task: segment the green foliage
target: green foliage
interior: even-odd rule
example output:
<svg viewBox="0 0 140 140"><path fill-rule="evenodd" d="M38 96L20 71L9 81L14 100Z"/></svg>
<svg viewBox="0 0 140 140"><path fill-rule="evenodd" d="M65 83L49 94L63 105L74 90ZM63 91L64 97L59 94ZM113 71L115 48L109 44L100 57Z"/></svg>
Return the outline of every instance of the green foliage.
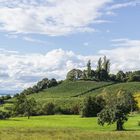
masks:
<svg viewBox="0 0 140 140"><path fill-rule="evenodd" d="M28 116L28 120L29 119L31 115L35 112L36 106L36 102L33 98L29 99L28 100L24 94L20 94L17 98L16 102L14 104L14 109L13 110L15 115L23 115Z"/></svg>
<svg viewBox="0 0 140 140"><path fill-rule="evenodd" d="M87 64L87 79L91 79L92 77L91 62L90 59Z"/></svg>
<svg viewBox="0 0 140 140"><path fill-rule="evenodd" d="M87 81L83 81L67 82L66 81L62 83L55 87L50 88L42 91L36 94L32 94L28 96L30 97L34 97L37 101L40 100L38 101L43 101L47 100L51 98L53 99L54 98L66 98L73 97L83 94L81 93L86 93L88 91L93 90L97 90L95 89L99 88L103 89L106 86L112 84L112 82L101 82Z"/></svg>
<svg viewBox="0 0 140 140"><path fill-rule="evenodd" d="M29 95L35 93L37 93L45 89L47 89L58 85L58 81L57 83L56 79L52 78L50 81L48 78L45 78L43 79L37 83L37 84L32 87L30 87L22 91L21 94L24 94Z"/></svg>
<svg viewBox="0 0 140 140"><path fill-rule="evenodd" d="M108 125L115 123L116 121L117 126L116 130L123 130L123 126L124 124L128 119L128 113L129 115L130 111L133 111L135 106L134 97L129 93L125 91L120 91L116 94L111 95L109 94L105 94L104 98L105 96L106 105L102 111L98 114L99 120L98 118L98 122L100 125L104 125L105 123L110 124Z"/></svg>
<svg viewBox="0 0 140 140"><path fill-rule="evenodd" d="M46 103L48 104L44 104L42 110L44 114L49 115L54 115L55 113L55 105L52 103Z"/></svg>
<svg viewBox="0 0 140 140"><path fill-rule="evenodd" d="M82 117L93 117L97 116L98 113L103 109L104 105L104 100L100 97L89 97L91 96L87 97L84 101L83 107L82 110Z"/></svg>
<svg viewBox="0 0 140 140"><path fill-rule="evenodd" d="M73 69L67 73L66 80L71 81L75 81L81 79L81 78L83 74L83 72L81 70L77 69Z"/></svg>
<svg viewBox="0 0 140 140"><path fill-rule="evenodd" d="M116 80L120 82L125 82L126 75L125 74L123 71L119 71L116 75Z"/></svg>
<svg viewBox="0 0 140 140"><path fill-rule="evenodd" d="M138 121L138 126L140 126L140 121Z"/></svg>
<svg viewBox="0 0 140 140"><path fill-rule="evenodd" d="M0 104L4 104L6 100L12 99L11 98L11 96L9 95L5 95L7 96L1 96L0 99Z"/></svg>
<svg viewBox="0 0 140 140"><path fill-rule="evenodd" d="M11 116L10 112L1 111L0 109L0 120L4 120L10 118Z"/></svg>

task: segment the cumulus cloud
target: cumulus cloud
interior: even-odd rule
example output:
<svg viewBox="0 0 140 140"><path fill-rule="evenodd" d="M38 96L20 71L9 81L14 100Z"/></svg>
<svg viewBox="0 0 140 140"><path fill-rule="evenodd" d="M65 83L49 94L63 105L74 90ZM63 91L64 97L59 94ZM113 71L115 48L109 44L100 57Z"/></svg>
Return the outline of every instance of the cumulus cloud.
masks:
<svg viewBox="0 0 140 140"><path fill-rule="evenodd" d="M0 0L0 30L3 30L8 32L17 33L30 33L45 34L53 36L71 34L69 33L80 32L93 32L96 30L94 29L89 26L95 22L99 21L103 21L100 18L102 14L101 9L108 3L113 1L111 0L58 0L7 0Z"/></svg>
<svg viewBox="0 0 140 140"><path fill-rule="evenodd" d="M119 45L121 46L110 50L101 50L95 55L88 55L86 56L82 55L73 53L75 52L69 51L65 51L61 49L56 49L46 53L47 54L38 54L40 53L32 54L22 54L17 52L4 50L1 49L0 54L0 89L2 90L6 89L11 90L21 90L34 84L39 80L40 80L45 77L51 78L55 78L59 80L65 78L67 72L72 69L74 68L78 68L82 69L85 68L87 61L90 59L92 63L92 67L95 69L97 63L96 63L99 57L106 55L111 61L111 73L115 73L119 70L129 71L134 70L139 70L140 68L140 40L119 39L115 39L114 41L113 39L113 45Z"/></svg>

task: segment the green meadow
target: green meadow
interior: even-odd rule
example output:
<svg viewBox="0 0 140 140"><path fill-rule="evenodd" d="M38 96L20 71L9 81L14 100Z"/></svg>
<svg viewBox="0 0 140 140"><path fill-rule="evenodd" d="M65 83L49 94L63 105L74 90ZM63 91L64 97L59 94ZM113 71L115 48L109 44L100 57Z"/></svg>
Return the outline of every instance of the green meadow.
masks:
<svg viewBox="0 0 140 140"><path fill-rule="evenodd" d="M35 116L28 119L25 117L20 117L12 118L5 120L0 120L0 140L140 140L140 126L137 124L140 120L140 115L130 116L128 121L125 124L125 131L119 132L115 130L116 128L115 124L111 125L102 126L98 125L96 117L92 118L82 118L78 115L51 115L49 116ZM139 82L121 83L105 82L83 81L79 81L75 82L64 82L58 86L47 89L37 93L26 96L29 98L34 98L39 103L44 103L51 102L62 107L70 107L75 104L81 104L86 96L94 96L103 93L104 91L114 93L119 89L123 89L133 93L138 93L140 90ZM14 97L6 102L6 104L0 106L0 110L5 110L11 106L14 101Z"/></svg>
<svg viewBox="0 0 140 140"><path fill-rule="evenodd" d="M55 115L53 116L42 116L32 117L28 120L27 117L12 118L7 120L1 120L0 123L0 140L54 140L52 139L59 140L139 140L140 138L140 126L138 126L138 121L140 121L140 115L137 115L129 117L129 121L125 123L125 131L119 132L115 131L115 124L110 126L107 125L102 127L97 124L97 118L82 118L78 115Z"/></svg>

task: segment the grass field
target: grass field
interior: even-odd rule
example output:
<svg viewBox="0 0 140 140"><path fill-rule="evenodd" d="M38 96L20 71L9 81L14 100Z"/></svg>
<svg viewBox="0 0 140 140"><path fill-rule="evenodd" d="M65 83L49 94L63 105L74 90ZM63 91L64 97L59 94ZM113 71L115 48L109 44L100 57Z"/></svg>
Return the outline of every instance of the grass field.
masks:
<svg viewBox="0 0 140 140"><path fill-rule="evenodd" d="M115 125L107 126L102 127L97 124L97 118L80 118L80 116L76 116L70 115L69 116L63 115L56 115L52 116L46 116L32 117L28 121L28 119L24 117L20 118L14 118L7 120L0 121L0 140L53 140L51 139L60 140L111 140L139 140L140 138L140 126L138 126L138 121L140 121L140 115L137 115L133 117L130 117L128 122L125 125L126 131L122 132L116 132L115 129Z"/></svg>

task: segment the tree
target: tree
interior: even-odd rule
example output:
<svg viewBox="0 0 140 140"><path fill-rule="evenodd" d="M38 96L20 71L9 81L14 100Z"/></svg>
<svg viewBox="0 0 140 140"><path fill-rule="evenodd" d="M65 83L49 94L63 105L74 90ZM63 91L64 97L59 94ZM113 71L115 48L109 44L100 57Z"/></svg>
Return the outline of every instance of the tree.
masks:
<svg viewBox="0 0 140 140"><path fill-rule="evenodd" d="M107 71L106 71L103 69L97 73L100 75L100 79L98 80L103 81L107 81L109 78Z"/></svg>
<svg viewBox="0 0 140 140"><path fill-rule="evenodd" d="M82 76L83 72L81 70L77 69L72 69L72 70L68 72L66 78L68 81L72 81L79 80Z"/></svg>
<svg viewBox="0 0 140 140"><path fill-rule="evenodd" d="M82 110L82 117L96 117L98 113L102 110L104 105L104 101L103 98L99 97L92 97L88 96L90 97L85 98Z"/></svg>
<svg viewBox="0 0 140 140"><path fill-rule="evenodd" d="M30 98L32 99L26 99L24 104L25 104L24 108L26 109L24 111L26 112L24 113L28 118L29 119L32 114L35 113L36 106L37 104L34 98Z"/></svg>
<svg viewBox="0 0 140 140"><path fill-rule="evenodd" d="M52 103L46 103L48 104L44 104L42 109L45 114L48 115L54 115L55 111L55 105Z"/></svg>
<svg viewBox="0 0 140 140"><path fill-rule="evenodd" d="M111 81L116 81L116 75L114 74L110 74L109 77Z"/></svg>
<svg viewBox="0 0 140 140"><path fill-rule="evenodd" d="M14 105L14 114L17 115L24 115L28 117L29 120L30 117L34 112L36 108L36 102L33 98L29 99L26 98L25 94L20 94L17 98L17 99Z"/></svg>
<svg viewBox="0 0 140 140"><path fill-rule="evenodd" d="M48 88L55 86L59 85L58 84L58 81L57 83L56 79L53 78L49 81Z"/></svg>
<svg viewBox="0 0 140 140"><path fill-rule="evenodd" d="M130 112L132 108L131 109L134 99L134 97L129 95L126 91L120 91L116 94L110 95L111 94L106 94L106 105L104 109L98 114L98 122L100 125L104 125L106 123L109 125L115 123L116 123L116 129L120 131L121 130L123 130L123 126L124 124L128 119L128 115Z"/></svg>
<svg viewBox="0 0 140 140"><path fill-rule="evenodd" d="M14 104L14 113L16 116L19 115L23 115L25 112L25 108L24 104L26 100L26 98L25 94L22 93L21 95L20 93L19 97L18 95Z"/></svg>
<svg viewBox="0 0 140 140"><path fill-rule="evenodd" d="M90 79L91 79L92 74L91 76L92 73L91 66L91 61L89 60L87 64L87 78Z"/></svg>
<svg viewBox="0 0 140 140"><path fill-rule="evenodd" d="M0 120L4 120L10 118L11 115L10 112L5 112L0 110Z"/></svg>
<svg viewBox="0 0 140 140"><path fill-rule="evenodd" d="M102 69L102 58L100 57L98 61L97 70L97 71L101 71Z"/></svg>
<svg viewBox="0 0 140 140"><path fill-rule="evenodd" d="M86 80L87 80L86 70L84 70L82 74L81 79Z"/></svg>
<svg viewBox="0 0 140 140"><path fill-rule="evenodd" d="M116 75L116 80L120 82L125 82L126 75L125 74L123 71L119 71Z"/></svg>
<svg viewBox="0 0 140 140"><path fill-rule="evenodd" d="M106 58L108 57L104 56L103 61L104 59L103 64L103 68L107 73L108 75L110 71L110 60Z"/></svg>

